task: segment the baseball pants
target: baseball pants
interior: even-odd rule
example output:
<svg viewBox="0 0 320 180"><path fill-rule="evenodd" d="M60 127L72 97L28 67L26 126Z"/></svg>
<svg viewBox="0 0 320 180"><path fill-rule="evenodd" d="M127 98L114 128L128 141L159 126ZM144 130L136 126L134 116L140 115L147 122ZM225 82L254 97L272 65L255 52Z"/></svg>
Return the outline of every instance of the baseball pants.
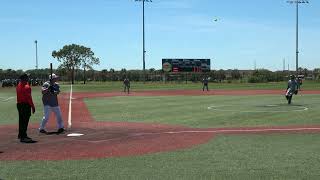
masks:
<svg viewBox="0 0 320 180"><path fill-rule="evenodd" d="M51 112L54 112L56 117L57 124L57 128L60 129L60 128L64 128L63 120L62 117L61 110L59 106L54 107L48 106L44 106L44 115L42 120L40 126L39 130L45 129L45 127L49 119Z"/></svg>

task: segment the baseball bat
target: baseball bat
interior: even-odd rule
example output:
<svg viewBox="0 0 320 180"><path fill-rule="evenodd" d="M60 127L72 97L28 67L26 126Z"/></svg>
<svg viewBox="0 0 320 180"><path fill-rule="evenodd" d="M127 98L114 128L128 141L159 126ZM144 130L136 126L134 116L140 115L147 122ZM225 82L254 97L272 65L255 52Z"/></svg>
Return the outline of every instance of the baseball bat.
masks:
<svg viewBox="0 0 320 180"><path fill-rule="evenodd" d="M53 93L53 83L52 76L53 72L52 63L50 63L50 84L49 89L50 93L54 94Z"/></svg>
<svg viewBox="0 0 320 180"><path fill-rule="evenodd" d="M53 72L52 63L50 63L50 83L52 83L52 76Z"/></svg>

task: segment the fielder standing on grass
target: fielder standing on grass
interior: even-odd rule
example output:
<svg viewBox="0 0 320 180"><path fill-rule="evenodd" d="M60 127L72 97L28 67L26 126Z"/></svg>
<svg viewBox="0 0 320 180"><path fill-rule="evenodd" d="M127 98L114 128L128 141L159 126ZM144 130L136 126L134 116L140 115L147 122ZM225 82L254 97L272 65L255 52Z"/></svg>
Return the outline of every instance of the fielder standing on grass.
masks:
<svg viewBox="0 0 320 180"><path fill-rule="evenodd" d="M35 107L32 99L31 92L31 88L28 82L30 77L26 74L24 74L19 77L20 81L17 86L16 88L17 100L17 108L19 115L19 130L18 139L20 139L20 142L25 143L32 143L36 142L31 139L27 134L27 130L31 114L31 110L34 115L35 111Z"/></svg>
<svg viewBox="0 0 320 180"><path fill-rule="evenodd" d="M129 95L130 90L130 80L126 77L123 82L124 86L124 92L128 91L127 92Z"/></svg>
<svg viewBox="0 0 320 180"><path fill-rule="evenodd" d="M205 87L207 91L209 91L208 86L208 81L209 81L207 77L204 77L202 81L203 85L203 92L205 89Z"/></svg>
<svg viewBox="0 0 320 180"><path fill-rule="evenodd" d="M42 91L43 97L42 95L42 100L44 107L44 115L40 125L39 132L47 135L47 131L45 129L46 123L48 122L50 115L52 111L55 113L56 117L58 130L57 133L59 134L64 132L64 126L60 107L58 103L58 97L57 97L60 92L60 87L58 83L57 84L58 76L54 74L50 74L49 77L50 81L45 82L42 87Z"/></svg>
<svg viewBox="0 0 320 180"><path fill-rule="evenodd" d="M290 81L289 79L287 88L286 92L286 95L285 95L289 105L290 103L291 105L292 98L295 93L295 96L298 92L298 82L296 80L294 75L290 75Z"/></svg>

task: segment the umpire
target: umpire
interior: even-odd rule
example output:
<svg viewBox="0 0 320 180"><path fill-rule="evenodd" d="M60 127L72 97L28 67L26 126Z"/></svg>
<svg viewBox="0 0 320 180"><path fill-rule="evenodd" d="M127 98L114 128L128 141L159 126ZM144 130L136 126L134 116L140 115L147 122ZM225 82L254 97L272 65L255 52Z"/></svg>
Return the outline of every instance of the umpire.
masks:
<svg viewBox="0 0 320 180"><path fill-rule="evenodd" d="M19 115L19 130L18 139L20 139L20 142L25 143L32 143L36 142L31 139L31 138L27 136L27 130L31 113L35 113L35 107L32 99L31 92L31 88L28 82L29 78L28 74L24 74L19 77L20 81L17 86L16 88L17 100L17 108Z"/></svg>

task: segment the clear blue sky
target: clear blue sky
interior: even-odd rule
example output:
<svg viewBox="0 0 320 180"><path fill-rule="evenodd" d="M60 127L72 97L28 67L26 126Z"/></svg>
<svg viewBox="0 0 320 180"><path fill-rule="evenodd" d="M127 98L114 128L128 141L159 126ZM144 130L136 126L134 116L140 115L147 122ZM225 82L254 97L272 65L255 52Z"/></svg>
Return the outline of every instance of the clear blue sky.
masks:
<svg viewBox="0 0 320 180"><path fill-rule="evenodd" d="M290 69L295 69L295 5L286 3L286 0L153 0L153 3L145 3L146 27L146 69L152 68L161 69L161 58L211 58L212 69L253 69L255 60L257 68L265 68L273 70L282 70L284 57L286 61L286 69L290 63ZM101 60L101 66L95 66L95 69L142 69L142 3L132 0L1 0L0 11L0 69L35 69L35 40L38 40L39 68L47 68L52 61L57 68L58 62L50 56L53 50L58 50L65 45L74 43L90 47ZM320 0L309 0L310 4L301 4L300 9L300 66L311 69L320 68L320 55L319 51L320 35ZM218 21L214 21L216 17Z"/></svg>

